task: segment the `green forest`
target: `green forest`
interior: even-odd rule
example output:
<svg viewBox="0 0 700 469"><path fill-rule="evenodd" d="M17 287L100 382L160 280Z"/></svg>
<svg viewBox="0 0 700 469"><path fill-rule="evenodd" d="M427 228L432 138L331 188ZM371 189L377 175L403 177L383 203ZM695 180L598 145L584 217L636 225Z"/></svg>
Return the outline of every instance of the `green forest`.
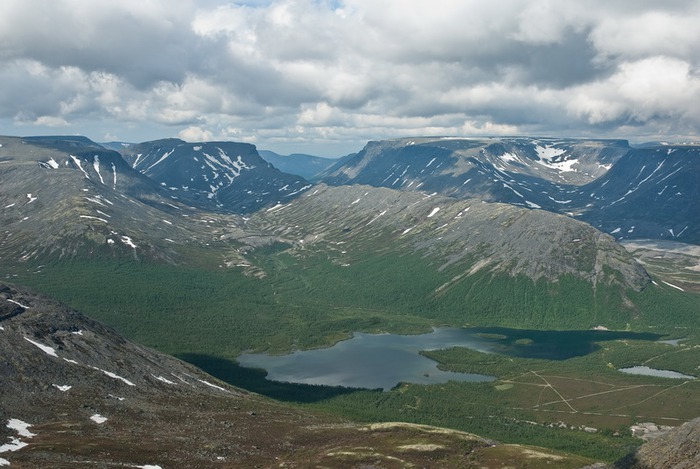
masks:
<svg viewBox="0 0 700 469"><path fill-rule="evenodd" d="M356 256L350 266L340 266L319 252L297 256L282 247L257 251L252 257L267 275L261 278L244 274L239 268L223 269L207 265L174 267L166 264L129 260L71 260L11 269L12 281L45 292L89 316L106 323L133 340L192 362L219 379L271 397L364 421L402 421L431 424L464 430L502 441L543 446L610 461L620 457L642 441L632 437L627 428L641 417L651 417L675 425L683 418L671 404L660 404L653 396L659 392L670 402L682 398L686 411L700 413L700 393L696 382L681 386L666 379L629 376L615 371L619 367L648 363L698 376L692 365L700 359L695 296L659 288L636 293L600 284L594 291L587 282L570 276L553 283L484 272L465 277L456 269L439 272L418 254ZM616 330L648 332L686 338L682 348L648 341L612 341L590 355L559 361L523 359L459 348L424 353L447 370L496 375L494 383L402 384L389 392L276 383L265 379L265 371L240 368L234 360L243 351L278 353L328 346L358 331L416 334L438 326L496 326L550 330L586 330L601 324ZM578 404L574 411L545 402L554 389ZM642 404L628 408L622 397ZM579 385L594 375L598 384ZM596 433L585 432L583 427L596 427ZM591 399L587 394L613 397Z"/></svg>

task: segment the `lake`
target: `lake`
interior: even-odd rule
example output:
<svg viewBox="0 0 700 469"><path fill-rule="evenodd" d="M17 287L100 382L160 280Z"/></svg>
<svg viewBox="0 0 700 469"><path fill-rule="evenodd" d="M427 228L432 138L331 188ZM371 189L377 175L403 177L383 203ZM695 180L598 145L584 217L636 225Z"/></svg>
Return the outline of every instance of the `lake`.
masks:
<svg viewBox="0 0 700 469"><path fill-rule="evenodd" d="M273 356L262 354L242 354L236 359L242 367L261 368L267 371L267 379L284 382L388 390L403 382L421 384L443 383L449 381L483 382L495 380L494 376L440 371L436 363L418 352L455 347L464 347L488 353L497 353L521 357L561 360L590 353L601 347L595 342L624 339L657 340L661 335L655 334L592 330L586 331L545 331L514 329L496 327L480 328L438 328L427 334L411 335L354 333L352 338L340 342L329 348L295 352L287 355Z"/></svg>
<svg viewBox="0 0 700 469"><path fill-rule="evenodd" d="M652 368L645 366L636 366L632 367L619 369L619 371L629 374L646 376L650 376L666 378L679 379L695 379L695 376L686 375L678 372L667 370L661 370Z"/></svg>

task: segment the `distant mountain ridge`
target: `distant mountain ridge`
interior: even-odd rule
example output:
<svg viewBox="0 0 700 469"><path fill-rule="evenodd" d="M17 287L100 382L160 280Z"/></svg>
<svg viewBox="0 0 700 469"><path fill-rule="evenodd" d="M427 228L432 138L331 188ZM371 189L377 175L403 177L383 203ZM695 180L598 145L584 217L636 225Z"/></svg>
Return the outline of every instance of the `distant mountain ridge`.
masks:
<svg viewBox="0 0 700 469"><path fill-rule="evenodd" d="M262 159L253 145L243 143L219 142L188 143L178 139L166 139L126 146L121 152L132 167L169 190L173 196L203 208L243 213L250 213L266 205L287 200L312 186L301 177L281 172Z"/></svg>
<svg viewBox="0 0 700 469"><path fill-rule="evenodd" d="M406 190L421 190L461 198L475 198L490 202L503 202L531 209L542 209L580 218L620 238L671 238L682 242L700 243L700 223L691 214L699 214L700 146L684 145L634 149L625 140L594 140L527 138L501 138L479 139L424 137L371 142L359 153L333 168L322 180L331 185L362 184Z"/></svg>
<svg viewBox="0 0 700 469"><path fill-rule="evenodd" d="M337 159L319 157L317 156L296 153L287 155L283 155L267 150L257 150L262 158L283 172L300 176L307 180L312 181L318 178L319 174L329 168L337 162Z"/></svg>

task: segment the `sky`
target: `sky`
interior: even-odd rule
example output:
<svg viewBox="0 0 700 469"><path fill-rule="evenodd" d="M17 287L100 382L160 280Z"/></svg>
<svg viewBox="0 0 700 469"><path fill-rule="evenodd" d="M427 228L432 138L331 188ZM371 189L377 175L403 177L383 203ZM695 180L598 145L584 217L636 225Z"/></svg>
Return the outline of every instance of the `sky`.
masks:
<svg viewBox="0 0 700 469"><path fill-rule="evenodd" d="M292 0L230 2L213 0L1 0L0 5L0 135L85 135L98 142L115 141L139 142L175 136L188 141L217 140L241 141L284 154L298 152L338 157L361 149L367 141L410 136L487 136L512 135L626 138L633 142L700 140L700 0Z"/></svg>

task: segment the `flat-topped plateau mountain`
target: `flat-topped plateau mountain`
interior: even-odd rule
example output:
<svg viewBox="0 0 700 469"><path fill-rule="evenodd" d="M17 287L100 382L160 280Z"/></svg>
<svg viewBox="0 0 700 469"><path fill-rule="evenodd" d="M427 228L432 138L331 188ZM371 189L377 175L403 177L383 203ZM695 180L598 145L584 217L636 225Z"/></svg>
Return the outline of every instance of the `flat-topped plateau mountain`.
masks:
<svg viewBox="0 0 700 469"><path fill-rule="evenodd" d="M620 239L638 238L671 239L684 242L700 243L700 228L697 221L700 173L700 147L692 145L664 145L634 149L625 140L603 140L528 138L523 137L478 139L424 137L371 142L358 154L332 169L322 180L329 184L364 184L406 190L419 190L462 198L475 198L490 202L503 202L534 209L541 209L569 215L584 220Z"/></svg>
<svg viewBox="0 0 700 469"><path fill-rule="evenodd" d="M177 139L166 139L122 147L121 152L132 167L169 190L171 194L187 202L204 208L241 213L250 213L270 203L285 201L309 188L310 184L301 177L282 172L262 159L253 145L240 143L224 142L187 143Z"/></svg>

